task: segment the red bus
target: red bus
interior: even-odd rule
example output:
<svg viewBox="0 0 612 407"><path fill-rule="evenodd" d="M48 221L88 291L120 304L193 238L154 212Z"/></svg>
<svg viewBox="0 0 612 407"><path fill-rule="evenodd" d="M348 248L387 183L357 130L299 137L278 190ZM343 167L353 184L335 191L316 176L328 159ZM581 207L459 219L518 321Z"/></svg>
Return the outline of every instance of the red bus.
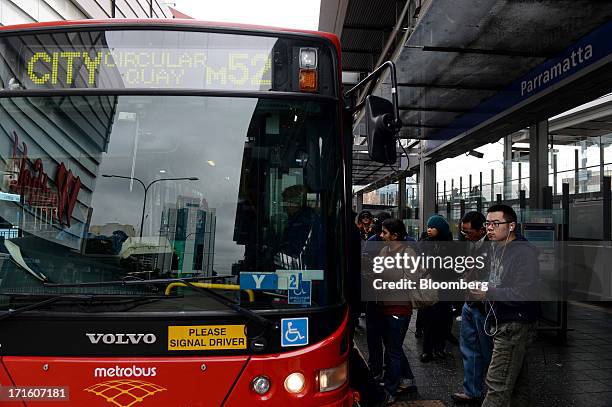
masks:
<svg viewBox="0 0 612 407"><path fill-rule="evenodd" d="M350 223L349 135L344 134L338 39L330 34L171 21L115 21L41 23L0 28L0 401L2 405L173 406L315 405L348 406L354 402L347 380L347 305L343 288L347 266L345 241Z"/></svg>

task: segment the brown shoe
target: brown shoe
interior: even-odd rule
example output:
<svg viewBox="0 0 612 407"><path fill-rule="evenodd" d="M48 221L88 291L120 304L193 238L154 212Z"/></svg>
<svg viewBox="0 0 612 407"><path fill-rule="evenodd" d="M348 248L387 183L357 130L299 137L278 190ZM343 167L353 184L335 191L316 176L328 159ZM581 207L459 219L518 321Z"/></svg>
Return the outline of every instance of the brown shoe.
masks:
<svg viewBox="0 0 612 407"><path fill-rule="evenodd" d="M453 393L451 397L454 402L458 404L478 404L482 402L482 399L478 398L474 398L469 396L464 393Z"/></svg>

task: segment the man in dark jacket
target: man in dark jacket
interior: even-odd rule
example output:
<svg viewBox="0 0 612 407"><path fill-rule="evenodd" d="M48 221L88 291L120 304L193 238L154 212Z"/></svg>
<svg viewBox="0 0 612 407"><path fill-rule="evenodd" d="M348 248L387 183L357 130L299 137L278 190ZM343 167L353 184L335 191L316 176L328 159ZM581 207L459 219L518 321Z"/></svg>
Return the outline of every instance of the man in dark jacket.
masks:
<svg viewBox="0 0 612 407"><path fill-rule="evenodd" d="M484 327L494 338L493 354L486 377L487 393L482 406L486 407L511 406L529 406L529 386L526 375L525 357L528 344L534 335L539 306L537 301L539 268L537 249L516 234L517 222L516 214L511 207L504 205L493 205L488 211L485 224L489 240L494 242L490 256L490 269L488 291L472 291L473 298L486 300L489 307Z"/></svg>
<svg viewBox="0 0 612 407"><path fill-rule="evenodd" d="M374 220L373 216L371 212L367 210L362 210L357 217L356 222L358 228L359 228L361 236L363 240L367 240L375 234L371 229Z"/></svg>
<svg viewBox="0 0 612 407"><path fill-rule="evenodd" d="M485 305L483 301L473 301L468 292L465 302L462 307L460 334L460 349L462 354L464 370L463 393L453 393L452 398L456 403L477 404L484 398L484 379L490 362L493 349L493 339L485 330ZM486 220L482 213L472 210L464 215L460 224L460 234L469 243L468 254L474 258L481 256L486 258L489 247L486 229L484 225ZM464 279L468 281L488 281L487 269L472 268L464 273Z"/></svg>

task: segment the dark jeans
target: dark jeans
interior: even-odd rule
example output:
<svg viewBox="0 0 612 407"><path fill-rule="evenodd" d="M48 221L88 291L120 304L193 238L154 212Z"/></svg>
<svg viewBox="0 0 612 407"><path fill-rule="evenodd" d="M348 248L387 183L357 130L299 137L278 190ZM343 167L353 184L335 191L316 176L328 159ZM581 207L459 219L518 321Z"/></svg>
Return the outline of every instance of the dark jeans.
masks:
<svg viewBox="0 0 612 407"><path fill-rule="evenodd" d="M467 303L463 305L460 330L460 348L463 359L464 373L463 388L466 395L473 398L479 398L484 396L484 379L491 359L493 348L493 338L485 333L484 327L485 315L475 306L469 306Z"/></svg>
<svg viewBox="0 0 612 407"><path fill-rule="evenodd" d="M398 386L402 378L415 379L407 358L404 352L403 347L404 340L407 332L411 317L410 315L402 315L398 316L390 315L383 316L384 324L385 352L388 356L388 362L385 370L384 383L385 389L391 394L395 394Z"/></svg>
<svg viewBox="0 0 612 407"><path fill-rule="evenodd" d="M373 376L380 376L383 372L383 342L384 322L382 316L376 303L368 302L366 305L366 335L368 351L368 364Z"/></svg>
<svg viewBox="0 0 612 407"><path fill-rule="evenodd" d="M445 346L446 340L450 333L450 329L452 328L452 316L450 307L450 303L441 301L429 307L419 310L424 321L423 353L433 353L434 351L441 352L445 350Z"/></svg>

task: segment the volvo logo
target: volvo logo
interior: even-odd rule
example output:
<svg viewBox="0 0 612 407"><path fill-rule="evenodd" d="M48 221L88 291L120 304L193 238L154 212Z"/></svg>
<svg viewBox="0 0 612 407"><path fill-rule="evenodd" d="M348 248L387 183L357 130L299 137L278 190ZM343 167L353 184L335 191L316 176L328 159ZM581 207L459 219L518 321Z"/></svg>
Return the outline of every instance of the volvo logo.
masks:
<svg viewBox="0 0 612 407"><path fill-rule="evenodd" d="M152 344L156 342L156 336L151 333L144 334L140 333L136 334L112 333L86 333L86 335L92 344L121 345L136 345L141 343L146 344Z"/></svg>

